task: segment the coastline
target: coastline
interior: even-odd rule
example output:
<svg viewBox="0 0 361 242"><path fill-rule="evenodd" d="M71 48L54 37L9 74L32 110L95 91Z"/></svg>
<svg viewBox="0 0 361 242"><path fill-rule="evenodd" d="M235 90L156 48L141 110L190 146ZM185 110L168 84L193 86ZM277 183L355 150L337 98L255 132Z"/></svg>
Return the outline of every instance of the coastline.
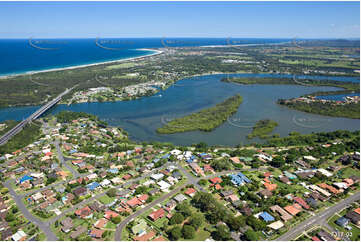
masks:
<svg viewBox="0 0 361 242"><path fill-rule="evenodd" d="M115 60L99 62L89 64L77 65L67 67L55 68L48 69L36 71L28 71L23 73L11 74L0 75L0 79L5 79L14 77L18 76L22 76L35 74L42 73L58 71L69 70L81 68L85 68L86 67L100 65L105 64L118 63L122 62L129 61L137 60L142 58L154 56L162 54L164 51L153 49L142 48L140 49L135 49L137 50L150 51L154 53L139 56L126 58Z"/></svg>

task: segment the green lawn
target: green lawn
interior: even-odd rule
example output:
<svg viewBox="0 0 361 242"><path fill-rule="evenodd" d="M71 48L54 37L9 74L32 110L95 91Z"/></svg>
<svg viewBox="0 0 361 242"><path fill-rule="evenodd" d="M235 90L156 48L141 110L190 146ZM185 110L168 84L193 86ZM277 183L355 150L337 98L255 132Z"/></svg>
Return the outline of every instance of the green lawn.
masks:
<svg viewBox="0 0 361 242"><path fill-rule="evenodd" d="M350 235L350 240L355 241L359 241L360 239L360 229L358 228L350 222L349 224L352 228L350 231L344 228L343 228L335 223L335 222L340 216L339 217L336 213L329 221L328 224L342 233L343 233L344 236Z"/></svg>
<svg viewBox="0 0 361 242"><path fill-rule="evenodd" d="M346 168L341 170L342 178L348 178L353 175L359 176L360 174L360 170L349 167Z"/></svg>
<svg viewBox="0 0 361 242"><path fill-rule="evenodd" d="M114 201L114 198L111 198L107 195L105 195L101 197L98 199L102 204L108 204Z"/></svg>
<svg viewBox="0 0 361 242"><path fill-rule="evenodd" d="M210 237L210 232L204 230L204 227L203 227L197 231L194 238L193 239L189 239L189 240L194 241L203 241Z"/></svg>

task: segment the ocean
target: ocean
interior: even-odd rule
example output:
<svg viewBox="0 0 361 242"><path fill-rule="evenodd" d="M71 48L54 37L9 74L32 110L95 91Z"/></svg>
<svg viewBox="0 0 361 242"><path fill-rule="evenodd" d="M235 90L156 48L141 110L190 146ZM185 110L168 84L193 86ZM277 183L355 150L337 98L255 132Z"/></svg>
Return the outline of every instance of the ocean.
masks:
<svg viewBox="0 0 361 242"><path fill-rule="evenodd" d="M82 39L40 39L31 38L27 39L0 39L0 76L15 74L20 74L33 71L40 71L49 69L69 67L73 66L91 64L128 58L141 56L153 53L152 51L142 49L152 48L173 47L198 46L219 45L263 44L278 43L292 41L289 39L266 39L244 38L161 38L104 38Z"/></svg>

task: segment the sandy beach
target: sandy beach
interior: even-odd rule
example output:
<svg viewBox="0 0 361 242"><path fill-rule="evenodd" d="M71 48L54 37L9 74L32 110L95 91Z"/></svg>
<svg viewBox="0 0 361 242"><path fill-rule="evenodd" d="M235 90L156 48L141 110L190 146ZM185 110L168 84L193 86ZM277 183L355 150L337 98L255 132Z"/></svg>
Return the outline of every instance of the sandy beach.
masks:
<svg viewBox="0 0 361 242"><path fill-rule="evenodd" d="M91 66L101 65L104 64L117 63L129 61L133 61L135 60L158 55L163 53L163 51L152 49L141 48L136 50L149 51L151 51L155 53L140 56L127 58L109 61L100 62L88 64L71 66L67 67L59 68L53 68L44 70L34 71L30 71L22 73L16 74L11 74L0 76L0 79L5 79L18 76L29 75L40 73L51 72L56 71L69 70L74 69L83 68Z"/></svg>

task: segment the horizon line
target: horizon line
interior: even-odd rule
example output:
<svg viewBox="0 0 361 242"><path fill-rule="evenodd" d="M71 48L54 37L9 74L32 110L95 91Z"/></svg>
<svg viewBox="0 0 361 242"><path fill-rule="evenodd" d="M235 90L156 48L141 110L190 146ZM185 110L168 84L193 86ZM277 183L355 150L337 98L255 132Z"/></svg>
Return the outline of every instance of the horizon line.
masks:
<svg viewBox="0 0 361 242"><path fill-rule="evenodd" d="M181 36L173 37L164 37L166 36L160 37L103 37L97 36L99 37L35 37L37 38L31 37L14 37L16 38L8 37L0 37L0 40L5 39L23 40L34 39L95 39L99 38L108 39L114 38L119 39L125 38L124 39L130 38L135 39L158 39L177 38L188 38L209 39L236 39L234 38L241 39L292 39L313 40L360 40L360 37L308 37L310 38L294 37L193 37L187 36L179 37Z"/></svg>

